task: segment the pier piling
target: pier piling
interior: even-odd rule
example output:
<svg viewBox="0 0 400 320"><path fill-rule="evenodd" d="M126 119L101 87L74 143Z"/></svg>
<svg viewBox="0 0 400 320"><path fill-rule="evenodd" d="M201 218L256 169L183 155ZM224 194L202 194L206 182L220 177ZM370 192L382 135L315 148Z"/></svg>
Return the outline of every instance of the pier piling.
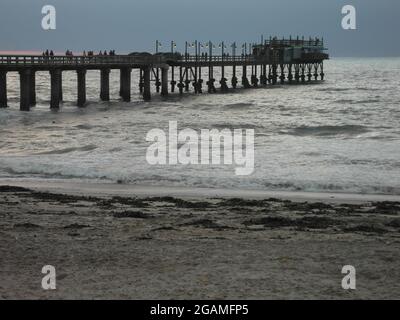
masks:
<svg viewBox="0 0 400 320"><path fill-rule="evenodd" d="M7 106L7 72L5 71L0 71L0 108L6 108Z"/></svg>
<svg viewBox="0 0 400 320"><path fill-rule="evenodd" d="M20 76L20 110L23 111L29 111L30 109L30 92L31 70L29 69L24 69L26 70L22 70L19 72Z"/></svg>
<svg viewBox="0 0 400 320"><path fill-rule="evenodd" d="M77 71L78 89L78 96L77 103L78 107L84 107L86 103L86 69L81 69Z"/></svg>
<svg viewBox="0 0 400 320"><path fill-rule="evenodd" d="M144 83L143 94L143 99L146 101L150 101L151 99L151 95L150 76L150 67L147 67L143 69L143 79Z"/></svg>
<svg viewBox="0 0 400 320"><path fill-rule="evenodd" d="M173 65L171 68L171 83L170 81L171 87L171 92L174 93L175 91L175 87L177 83L175 80L175 69Z"/></svg>
<svg viewBox="0 0 400 320"><path fill-rule="evenodd" d="M122 99L122 95L123 89L122 87L123 83L122 77L123 79L122 69L120 69L120 84L119 95Z"/></svg>
<svg viewBox="0 0 400 320"><path fill-rule="evenodd" d="M60 68L59 83L59 99L61 103L63 100L63 76L62 71Z"/></svg>
<svg viewBox="0 0 400 320"><path fill-rule="evenodd" d="M110 73L110 69L106 68L107 69L101 69L100 72L100 95L100 99L103 101L108 101L110 100L110 96L109 89L110 91L109 81Z"/></svg>
<svg viewBox="0 0 400 320"><path fill-rule="evenodd" d="M179 94L183 94L183 90L185 85L184 86L183 75L183 69L181 65L179 68L179 82L178 84Z"/></svg>
<svg viewBox="0 0 400 320"><path fill-rule="evenodd" d="M35 106L36 104L36 76L35 71L32 70L30 76L30 88L29 86L30 92L30 106Z"/></svg>
<svg viewBox="0 0 400 320"><path fill-rule="evenodd" d="M250 88L250 86L247 76L247 65L244 65L242 71L242 86L245 88Z"/></svg>
<svg viewBox="0 0 400 320"><path fill-rule="evenodd" d="M168 67L166 67L161 69L161 83L162 81L161 89L161 95L163 96L167 96L168 94Z"/></svg>
<svg viewBox="0 0 400 320"><path fill-rule="evenodd" d="M121 71L121 92L122 100L125 102L130 102L131 100L131 68L122 68Z"/></svg>
<svg viewBox="0 0 400 320"><path fill-rule="evenodd" d="M61 83L60 85L61 79L61 70L57 69L52 69L54 70L50 70L51 91L50 104L50 108L54 109L58 109L60 104L60 93Z"/></svg>

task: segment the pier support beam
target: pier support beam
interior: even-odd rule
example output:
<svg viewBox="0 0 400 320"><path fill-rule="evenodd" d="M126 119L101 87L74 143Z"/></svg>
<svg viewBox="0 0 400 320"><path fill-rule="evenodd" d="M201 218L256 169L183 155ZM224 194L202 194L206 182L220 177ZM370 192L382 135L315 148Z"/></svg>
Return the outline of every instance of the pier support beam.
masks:
<svg viewBox="0 0 400 320"><path fill-rule="evenodd" d="M142 95L143 91L143 87L144 85L143 78L143 70L141 69L139 69L139 91Z"/></svg>
<svg viewBox="0 0 400 320"><path fill-rule="evenodd" d="M208 93L216 93L215 83L215 79L213 77L213 66L210 65L209 67L208 74L208 81L206 83L208 89Z"/></svg>
<svg viewBox="0 0 400 320"><path fill-rule="evenodd" d="M6 108L7 106L7 72L5 71L0 71L0 108Z"/></svg>
<svg viewBox="0 0 400 320"><path fill-rule="evenodd" d="M251 82L252 86L256 88L257 86L258 88L258 80L257 76L253 74L251 77Z"/></svg>
<svg viewBox="0 0 400 320"><path fill-rule="evenodd" d="M231 84L233 89L236 89L238 81L237 77L236 76L236 65L233 65L232 68L232 75Z"/></svg>
<svg viewBox="0 0 400 320"><path fill-rule="evenodd" d="M249 88L250 86L247 76L247 65L244 65L242 71L242 84L244 88Z"/></svg>
<svg viewBox="0 0 400 320"><path fill-rule="evenodd" d="M227 79L224 77L222 77L220 81L221 88L221 92L228 92L229 89L227 85Z"/></svg>
<svg viewBox="0 0 400 320"><path fill-rule="evenodd" d="M20 110L23 111L29 111L30 109L30 90L31 72L33 72L29 69L24 70L19 72L20 76Z"/></svg>
<svg viewBox="0 0 400 320"><path fill-rule="evenodd" d="M161 71L161 83L162 81L161 88L161 95L163 96L167 96L168 94L168 67L166 68L162 68Z"/></svg>
<svg viewBox="0 0 400 320"><path fill-rule="evenodd" d="M308 82L310 82L312 78L312 64L307 64L307 78Z"/></svg>
<svg viewBox="0 0 400 320"><path fill-rule="evenodd" d="M78 99L77 101L78 107L84 107L86 103L86 69L80 69L82 70L77 70L78 88Z"/></svg>
<svg viewBox="0 0 400 320"><path fill-rule="evenodd" d="M295 76L294 76L296 83L299 83L300 81L300 66L297 64L295 64Z"/></svg>
<svg viewBox="0 0 400 320"><path fill-rule="evenodd" d="M103 101L108 101L110 100L110 96L109 89L110 91L109 81L110 69L106 68L107 69L101 69L100 74L100 99Z"/></svg>
<svg viewBox="0 0 400 320"><path fill-rule="evenodd" d="M275 85L277 84L278 75L277 74L277 68L278 68L276 64L273 64L272 67L272 84Z"/></svg>
<svg viewBox="0 0 400 320"><path fill-rule="evenodd" d="M175 91L175 87L177 83L175 80L175 70L173 65L171 68L171 83L170 81L171 87L171 92L173 93Z"/></svg>
<svg viewBox="0 0 400 320"><path fill-rule="evenodd" d="M301 64L301 82L304 83L306 78L305 73L305 65L303 64Z"/></svg>
<svg viewBox="0 0 400 320"><path fill-rule="evenodd" d="M227 84L227 79L225 77L225 69L223 65L221 68L221 81L220 79L221 91L223 92L227 92L229 90Z"/></svg>
<svg viewBox="0 0 400 320"><path fill-rule="evenodd" d="M57 69L54 69L50 71L51 87L51 89L50 108L54 109L58 109L60 104L61 92L62 83L61 85L62 80L61 75L61 70Z"/></svg>
<svg viewBox="0 0 400 320"><path fill-rule="evenodd" d="M120 69L120 85L119 96L122 97L122 93L123 89L122 87L123 81L122 82L123 74L122 69Z"/></svg>
<svg viewBox="0 0 400 320"><path fill-rule="evenodd" d="M252 68L251 83L253 86L254 87L258 87L258 83L259 81L257 77L257 65L256 65L252 66Z"/></svg>
<svg viewBox="0 0 400 320"><path fill-rule="evenodd" d="M121 95L124 102L130 102L131 100L131 68L124 68L122 69L121 70Z"/></svg>
<svg viewBox="0 0 400 320"><path fill-rule="evenodd" d="M183 70L181 65L179 68L179 82L177 86L178 86L179 92L181 94L183 94L183 90L185 85L184 86L183 75Z"/></svg>
<svg viewBox="0 0 400 320"><path fill-rule="evenodd" d="M215 79L214 78L210 78L206 83L208 88L208 93L216 93L215 83Z"/></svg>
<svg viewBox="0 0 400 320"><path fill-rule="evenodd" d="M202 93L203 92L202 89L203 80L202 77L201 67L199 65L198 72L197 87L197 91L198 93Z"/></svg>
<svg viewBox="0 0 400 320"><path fill-rule="evenodd" d="M185 68L185 92L188 92L189 90L189 86L190 82L189 77L189 68Z"/></svg>
<svg viewBox="0 0 400 320"><path fill-rule="evenodd" d="M262 86L263 84L263 86L267 85L267 67L264 63L261 67L261 73L260 80Z"/></svg>
<svg viewBox="0 0 400 320"><path fill-rule="evenodd" d="M289 84L291 84L293 80L292 68L292 64L289 64L288 69L288 80Z"/></svg>
<svg viewBox="0 0 400 320"><path fill-rule="evenodd" d="M59 99L61 103L63 100L63 87L62 85L63 81L62 74L62 70L60 70L60 72L59 79L60 77L59 84Z"/></svg>
<svg viewBox="0 0 400 320"><path fill-rule="evenodd" d="M143 68L143 80L144 84L143 93L143 97L145 101L150 101L151 99L151 95L150 76L150 71L151 71L150 67L145 67L147 68Z"/></svg>
<svg viewBox="0 0 400 320"><path fill-rule="evenodd" d="M320 63L320 67L321 73L320 72L321 81L325 80L324 79L324 74L325 76L323 66L323 62Z"/></svg>
<svg viewBox="0 0 400 320"><path fill-rule="evenodd" d="M32 70L30 77L30 106L35 106L36 104L36 76L35 71Z"/></svg>
<svg viewBox="0 0 400 320"><path fill-rule="evenodd" d="M318 80L318 64L316 63L314 63L314 80Z"/></svg>
<svg viewBox="0 0 400 320"><path fill-rule="evenodd" d="M285 83L285 67L282 63L280 66L281 74L279 78L282 85L283 84Z"/></svg>
<svg viewBox="0 0 400 320"><path fill-rule="evenodd" d="M159 68L156 68L155 75L156 80L155 78L156 92L158 93L160 92L161 80L160 82Z"/></svg>

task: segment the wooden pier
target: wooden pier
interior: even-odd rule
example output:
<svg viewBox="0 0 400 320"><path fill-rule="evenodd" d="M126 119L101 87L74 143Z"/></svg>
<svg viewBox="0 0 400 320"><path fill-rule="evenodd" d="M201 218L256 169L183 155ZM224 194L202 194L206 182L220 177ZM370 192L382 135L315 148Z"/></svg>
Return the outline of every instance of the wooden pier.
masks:
<svg viewBox="0 0 400 320"><path fill-rule="evenodd" d="M147 102L151 97L151 83L154 82L157 92L166 97L170 92L178 91L180 95L189 91L192 87L195 93L202 93L204 80L201 76L207 74L205 85L209 93L217 92L217 86L222 93L237 88L239 82L237 69L241 68L241 85L246 88L279 84L304 83L313 80L324 80L323 61L329 58L324 49L323 40L313 39L278 40L274 38L251 46L249 52L242 50L242 54L236 55L236 44L232 45L232 55L224 52L225 46L223 42L221 55L213 55L214 44L210 43L205 44L209 51L200 53L201 49L200 45L197 41L192 45L196 47L196 54L189 54L186 46L185 53L139 53L127 55L60 56L38 55L34 56L12 55L0 55L0 107L7 107L7 72L18 72L20 77L20 110L29 111L31 106L36 105L36 72L41 71L49 72L51 85L50 102L50 108L58 109L63 98L62 81L62 72L72 70L77 72L77 105L82 108L86 102L86 71L91 70L100 70L100 99L107 102L110 98L110 71L116 69L120 71L120 95L123 101L129 102L131 98L131 69L139 69L139 91ZM214 79L214 72L216 68L220 68L220 79ZM230 81L225 77L227 67L232 69Z"/></svg>

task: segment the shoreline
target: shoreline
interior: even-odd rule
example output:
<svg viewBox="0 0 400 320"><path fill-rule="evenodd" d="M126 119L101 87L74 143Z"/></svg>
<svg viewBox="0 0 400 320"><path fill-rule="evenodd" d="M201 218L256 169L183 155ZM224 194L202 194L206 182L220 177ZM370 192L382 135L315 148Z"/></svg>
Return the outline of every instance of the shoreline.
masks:
<svg viewBox="0 0 400 320"><path fill-rule="evenodd" d="M214 193L211 198L189 192L186 198L169 196L178 190L164 191L164 196L150 197L147 192L138 197L139 192L119 186L110 194L110 188L96 190L97 196L88 195L82 187L69 194L61 187L50 192L43 191L50 186L36 186L35 190L28 189L24 187L0 187L0 295L1 299L250 299L398 299L400 291L400 271L398 267L400 256L400 202L365 202L357 204L332 203L314 202L299 202L275 198L247 199L226 197ZM44 291L41 287L43 265L54 265L57 276L57 290ZM353 265L357 271L357 290L347 291L341 287L343 265Z"/></svg>
<svg viewBox="0 0 400 320"><path fill-rule="evenodd" d="M22 179L0 179L0 186L16 186L44 192L53 192L73 195L84 194L90 196L113 196L117 195L127 197L164 197L169 196L190 199L229 198L237 198L258 200L263 199L274 198L296 202L307 202L338 203L359 204L371 202L400 202L400 195L368 194L328 192L286 191L274 191L242 189L203 188L189 187L174 187L139 185L120 184L111 182L107 183L99 182L82 182L62 180Z"/></svg>

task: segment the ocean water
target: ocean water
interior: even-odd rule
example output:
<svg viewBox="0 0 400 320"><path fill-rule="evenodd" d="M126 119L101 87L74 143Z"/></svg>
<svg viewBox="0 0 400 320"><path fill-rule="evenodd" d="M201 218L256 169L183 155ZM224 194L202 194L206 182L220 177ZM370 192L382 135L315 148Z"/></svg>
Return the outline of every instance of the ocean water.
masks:
<svg viewBox="0 0 400 320"><path fill-rule="evenodd" d="M176 93L164 99L154 92L152 102L143 102L139 96L136 70L132 75L132 103L119 102L119 71L111 72L111 102L99 102L99 73L91 70L87 75L87 97L89 102L86 108L76 108L76 73L63 72L64 102L60 111L49 111L49 75L39 72L37 79L37 93L38 105L28 113L19 111L19 83L17 74L8 74L9 109L0 109L0 178L17 179L59 179L112 182L141 185L201 187L270 190L328 191L400 195L400 58L331 59L325 63L326 82L317 84L267 87L256 89L241 89L225 94L185 94L181 97ZM144 139L148 131L155 128L168 129L168 121L178 121L178 128L207 129L255 129L255 170L251 176L235 176L234 166L180 165L150 166L145 159L147 147L151 144Z"/></svg>

